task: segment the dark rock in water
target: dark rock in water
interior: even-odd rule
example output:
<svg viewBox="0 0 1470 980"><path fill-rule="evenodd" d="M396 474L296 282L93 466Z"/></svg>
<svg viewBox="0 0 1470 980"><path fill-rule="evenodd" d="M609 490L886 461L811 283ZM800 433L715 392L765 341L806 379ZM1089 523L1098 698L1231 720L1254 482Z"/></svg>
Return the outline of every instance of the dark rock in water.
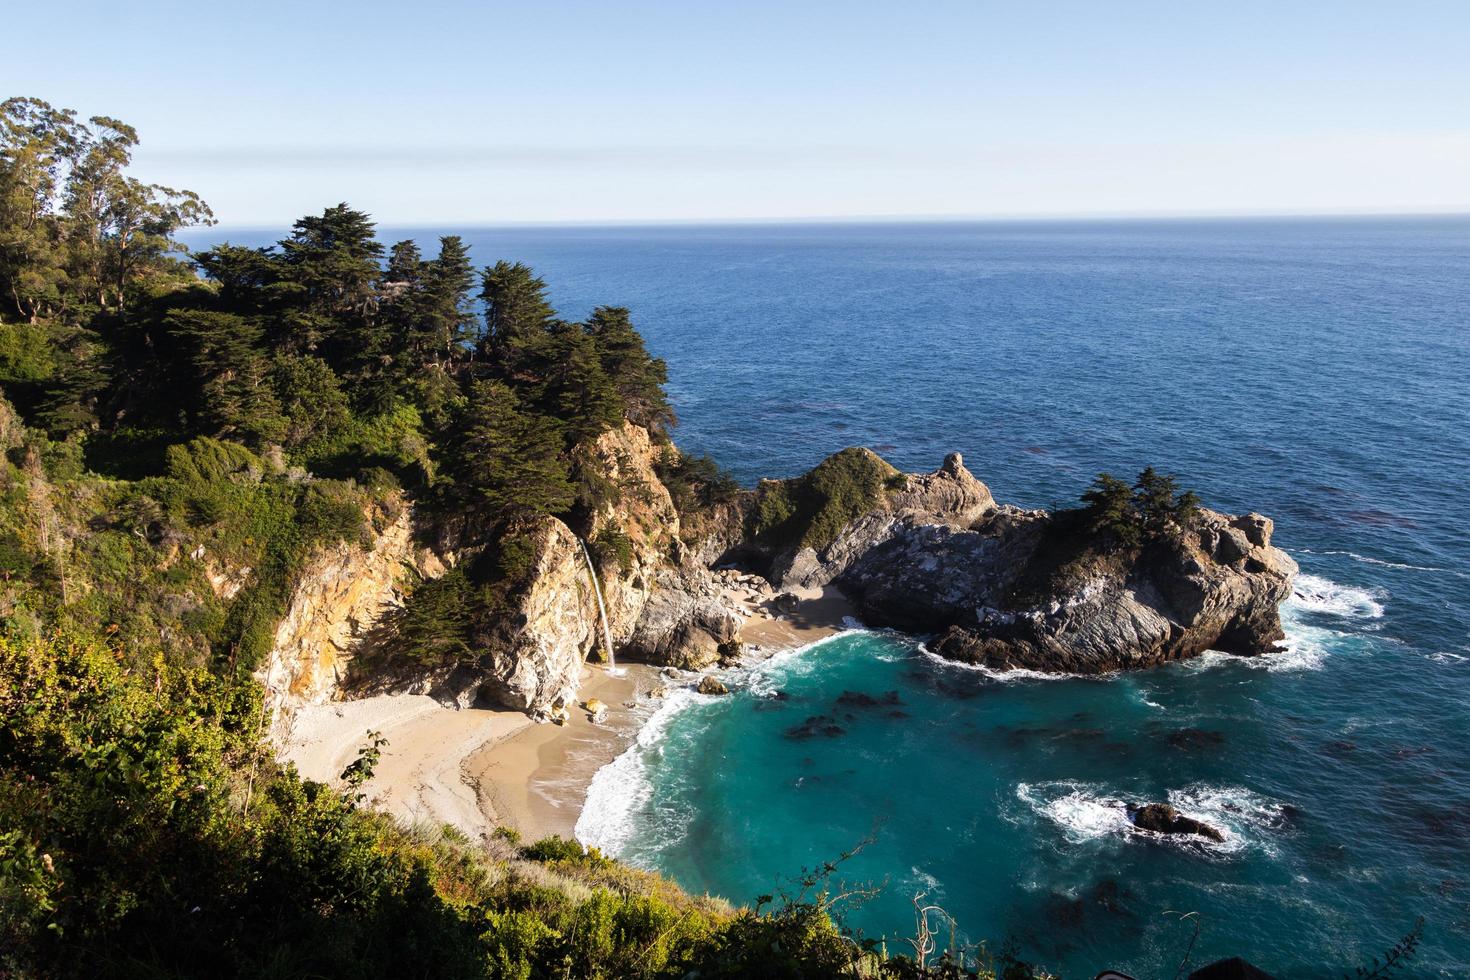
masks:
<svg viewBox="0 0 1470 980"><path fill-rule="evenodd" d="M772 693L756 700L752 704L752 710L759 712L783 710L793 699L789 693L783 690L777 690Z"/></svg>
<svg viewBox="0 0 1470 980"><path fill-rule="evenodd" d="M1323 750L1326 754L1338 757L1348 756L1357 750L1357 744L1348 740L1335 740L1325 744Z"/></svg>
<svg viewBox="0 0 1470 980"><path fill-rule="evenodd" d="M1098 882L1089 890L1089 897L1093 903L1107 912L1120 915L1134 915L1132 911L1126 907L1125 900L1132 897L1132 893L1121 885L1116 879L1108 878Z"/></svg>
<svg viewBox="0 0 1470 980"><path fill-rule="evenodd" d="M1172 747L1185 751L1198 751L1222 746L1225 740L1225 735L1221 732L1190 727L1176 730L1169 733L1166 738L1168 744Z"/></svg>
<svg viewBox="0 0 1470 980"><path fill-rule="evenodd" d="M1187 980L1276 980L1273 976L1267 973L1238 957L1234 957L1209 964L1194 971L1188 975Z"/></svg>
<svg viewBox="0 0 1470 980"><path fill-rule="evenodd" d="M904 703L897 690L891 690L878 697L862 692L844 690L837 699L837 704L850 707L863 708L870 708L899 706Z"/></svg>
<svg viewBox="0 0 1470 980"><path fill-rule="evenodd" d="M1345 516L1351 521L1372 526L1412 529L1418 528L1418 524L1409 518L1379 509L1367 509L1347 511Z"/></svg>
<svg viewBox="0 0 1470 980"><path fill-rule="evenodd" d="M699 693L707 695L725 695L729 694L729 689L723 682L712 676L706 675L701 680L696 689Z"/></svg>
<svg viewBox="0 0 1470 980"><path fill-rule="evenodd" d="M1222 832L1210 825L1182 814L1169 804L1151 803L1138 806L1127 806L1127 813L1130 820L1138 829L1169 835L1194 835L1218 842L1225 841Z"/></svg>
<svg viewBox="0 0 1470 980"><path fill-rule="evenodd" d="M783 733L786 738L794 740L807 740L819 737L835 738L846 734L846 730L838 724L836 719L829 715L817 715L809 717L799 725L791 727Z"/></svg>

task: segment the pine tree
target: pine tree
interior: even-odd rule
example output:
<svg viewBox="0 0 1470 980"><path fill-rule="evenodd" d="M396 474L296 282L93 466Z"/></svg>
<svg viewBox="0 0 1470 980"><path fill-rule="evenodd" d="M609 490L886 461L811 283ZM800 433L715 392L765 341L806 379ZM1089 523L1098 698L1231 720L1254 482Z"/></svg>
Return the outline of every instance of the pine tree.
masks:
<svg viewBox="0 0 1470 980"><path fill-rule="evenodd" d="M623 418L622 404L614 385L603 368L593 337L578 324L564 324L550 334L545 349L544 382L538 386L537 408L544 414L558 419L562 424L569 448L591 439L605 431L620 424Z"/></svg>
<svg viewBox="0 0 1470 980"><path fill-rule="evenodd" d="M676 418L662 387L667 379L667 367L663 360L649 355L643 339L632 324L627 308L603 306L596 309L587 324L587 331L592 337L603 369L621 402L621 411L632 422L660 432L675 424Z"/></svg>
<svg viewBox="0 0 1470 980"><path fill-rule="evenodd" d="M291 345L295 351L312 351L324 343L327 359L338 371L357 366L364 357L374 356L384 345L384 339L372 331L369 316L376 304L376 286L383 249L374 236L374 226L369 216L342 203L316 216L303 217L293 225L292 234L280 243L280 256L287 279L294 294Z"/></svg>
<svg viewBox="0 0 1470 980"><path fill-rule="evenodd" d="M554 313L545 296L546 284L524 264L501 261L483 271L481 296L486 306L486 332L480 343L480 354L505 377L514 378L533 373L543 356Z"/></svg>
<svg viewBox="0 0 1470 980"><path fill-rule="evenodd" d="M420 345L423 349L435 351L435 356L445 361L455 360L473 346L478 318L471 304L471 293L475 278L468 251L460 236L441 236L439 256L427 263L424 272L425 314Z"/></svg>
<svg viewBox="0 0 1470 980"><path fill-rule="evenodd" d="M1142 530L1132 491L1128 484L1107 473L1101 473L1089 489L1080 496L1086 506L1085 511L1090 529L1095 533L1110 539L1123 547L1134 547L1141 542Z"/></svg>
<svg viewBox="0 0 1470 980"><path fill-rule="evenodd" d="M459 495L496 514L534 513L553 514L568 511L573 501L573 490L561 452L563 439L554 422L543 417L523 412L514 392L501 382L477 382L471 389L467 404L444 449L446 468Z"/></svg>

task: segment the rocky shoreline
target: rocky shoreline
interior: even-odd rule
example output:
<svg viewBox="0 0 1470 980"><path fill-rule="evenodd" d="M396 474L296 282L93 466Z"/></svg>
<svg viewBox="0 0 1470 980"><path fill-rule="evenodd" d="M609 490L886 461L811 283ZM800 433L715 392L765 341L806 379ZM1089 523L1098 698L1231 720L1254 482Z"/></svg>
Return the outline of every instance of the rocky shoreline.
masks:
<svg viewBox="0 0 1470 980"><path fill-rule="evenodd" d="M658 472L661 454L673 451L630 423L601 436L594 456L616 492L578 534L556 517L540 517L521 531L534 552L529 577L495 632L481 638L479 653L445 668L375 677L352 684L353 660L364 643L393 643L373 632L384 610L404 601L412 577L431 578L469 559L444 530L427 533L406 503L367 550L338 549L313 565L297 590L262 676L278 721L303 707L368 693L416 693L459 708L479 704L523 712L536 719L565 721L579 705L584 664L604 654L596 580L605 602L607 631L618 659L696 671L740 659L750 624L787 622L799 597L842 595L863 622L937 637L930 647L937 655L998 670L1093 673L1149 667L1215 650L1249 656L1269 652L1283 636L1277 607L1289 596L1296 563L1271 544L1273 522L1260 515L1231 516L1200 509L1183 525L1131 549L1100 549L1070 510L1055 514L1001 505L954 453L933 473L902 474L867 449L844 450L804 477L763 483L697 515L681 514ZM612 530L627 544L622 555L595 563L582 544Z"/></svg>

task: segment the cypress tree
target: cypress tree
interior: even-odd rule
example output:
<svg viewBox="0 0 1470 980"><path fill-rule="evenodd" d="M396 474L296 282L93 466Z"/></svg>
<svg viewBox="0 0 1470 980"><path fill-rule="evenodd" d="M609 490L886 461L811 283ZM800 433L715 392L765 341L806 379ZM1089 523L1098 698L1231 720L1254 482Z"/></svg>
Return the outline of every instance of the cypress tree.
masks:
<svg viewBox="0 0 1470 980"><path fill-rule="evenodd" d="M505 383L476 382L445 449L445 466L459 495L491 513L514 514L528 513L553 514L566 512L573 502L573 490L561 452L562 436L553 420L523 412L515 394Z"/></svg>

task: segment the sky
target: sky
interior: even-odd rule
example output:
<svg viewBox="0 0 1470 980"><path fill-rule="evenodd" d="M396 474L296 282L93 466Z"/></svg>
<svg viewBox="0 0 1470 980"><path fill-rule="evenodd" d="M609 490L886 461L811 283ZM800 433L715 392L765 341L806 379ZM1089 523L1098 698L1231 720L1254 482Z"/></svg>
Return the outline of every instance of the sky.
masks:
<svg viewBox="0 0 1470 980"><path fill-rule="evenodd" d="M200 192L224 225L276 227L343 199L390 225L922 217L1470 212L1470 2L1439 2L1102 2L890 0L886 3L741 0L446 2L69 2L8 4L0 96L22 95L132 123L143 139L134 159L138 177Z"/></svg>

